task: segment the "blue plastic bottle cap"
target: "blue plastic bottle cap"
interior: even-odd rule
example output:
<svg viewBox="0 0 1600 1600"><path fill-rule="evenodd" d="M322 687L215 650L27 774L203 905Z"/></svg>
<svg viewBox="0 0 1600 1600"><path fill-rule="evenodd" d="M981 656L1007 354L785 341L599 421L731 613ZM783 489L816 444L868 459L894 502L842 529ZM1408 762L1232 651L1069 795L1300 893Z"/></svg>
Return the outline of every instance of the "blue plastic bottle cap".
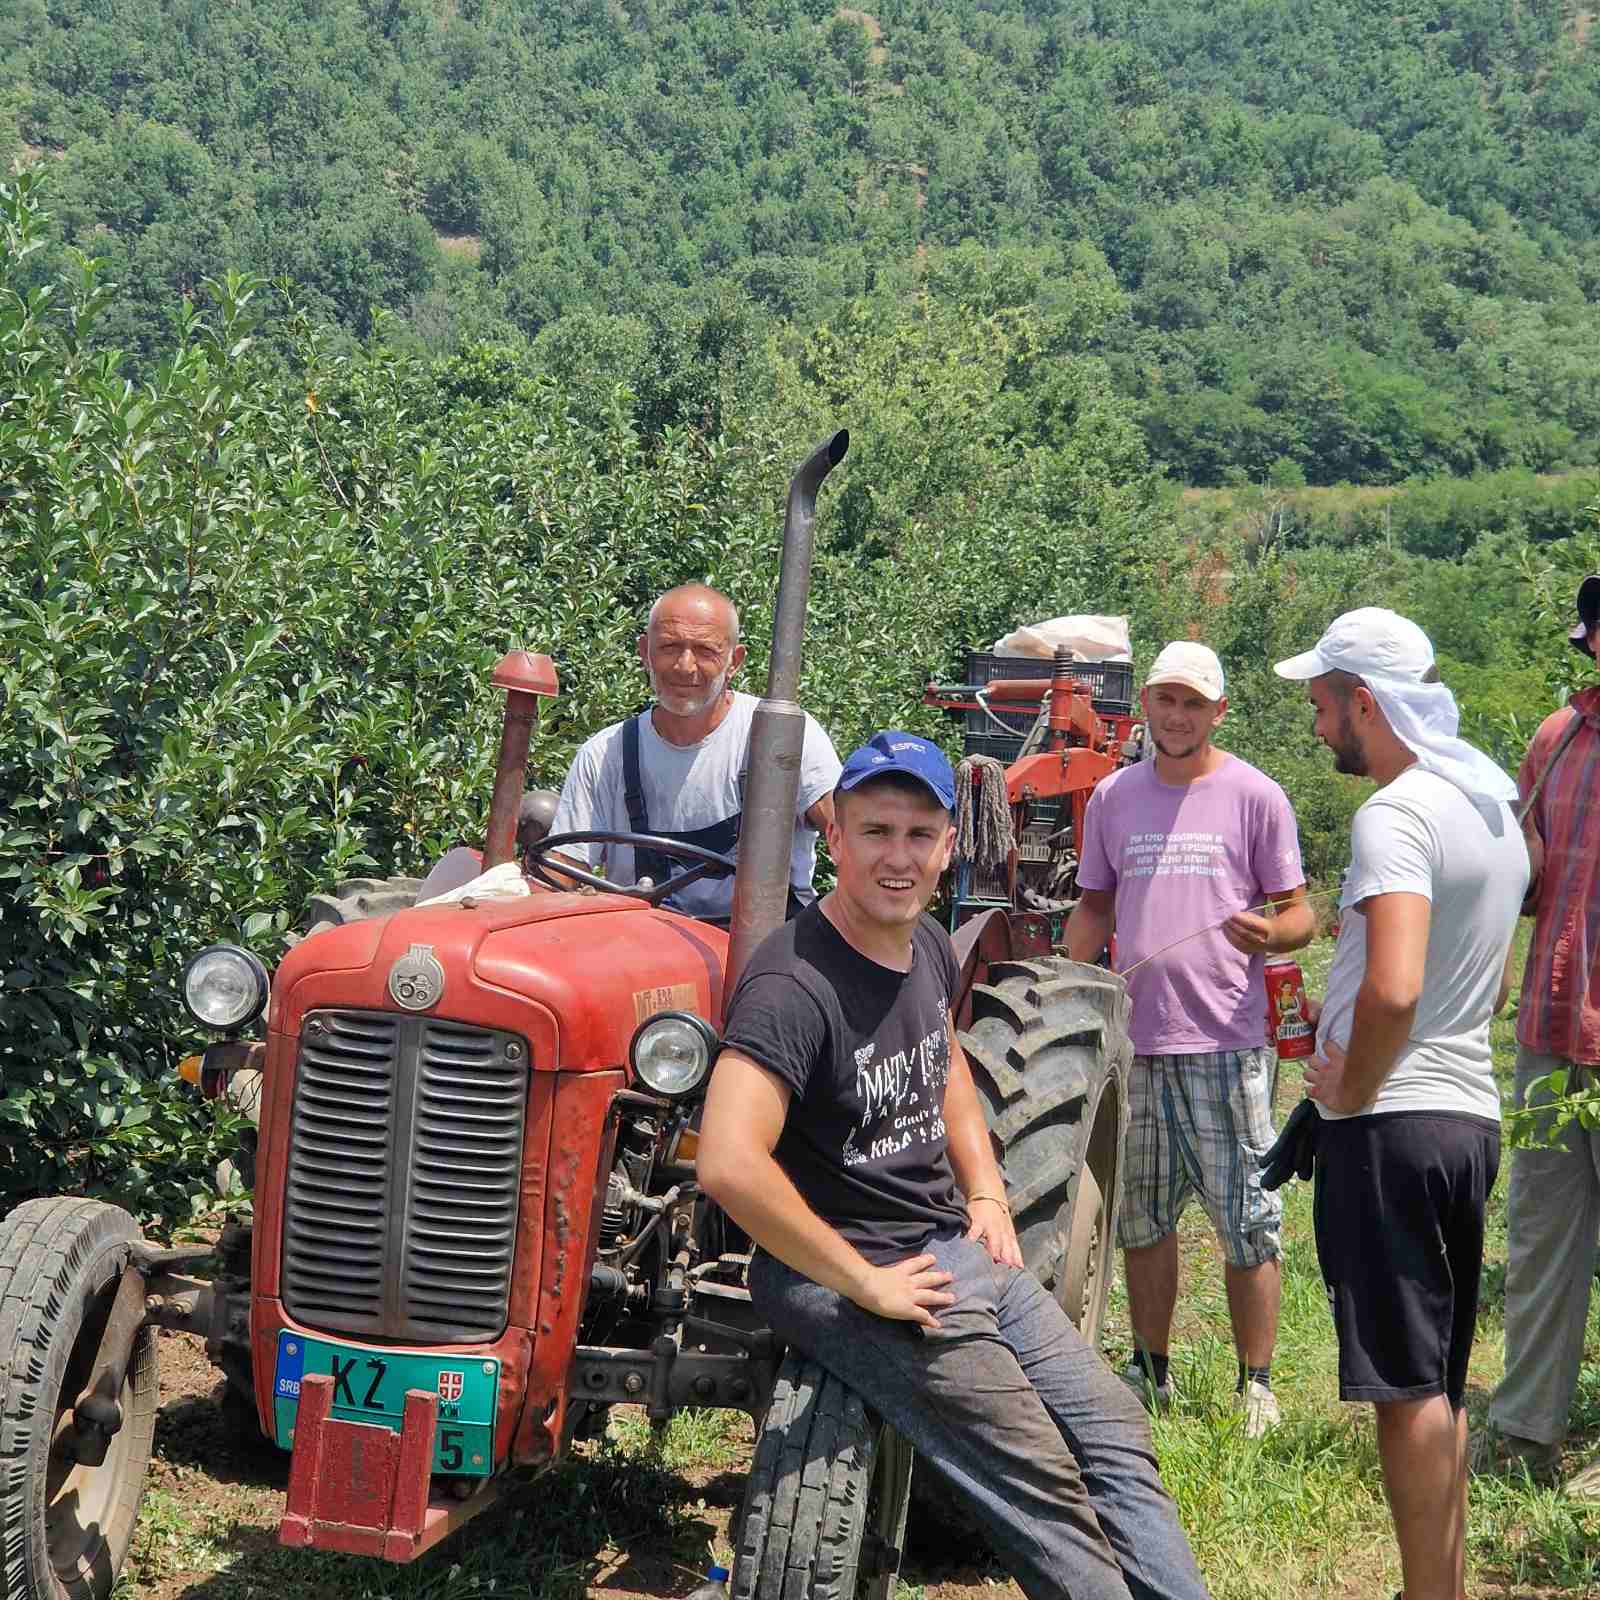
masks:
<svg viewBox="0 0 1600 1600"><path fill-rule="evenodd" d="M707 1580L714 1583L725 1582L730 1578L730 1569L714 1564L710 1568L707 1574Z"/></svg>

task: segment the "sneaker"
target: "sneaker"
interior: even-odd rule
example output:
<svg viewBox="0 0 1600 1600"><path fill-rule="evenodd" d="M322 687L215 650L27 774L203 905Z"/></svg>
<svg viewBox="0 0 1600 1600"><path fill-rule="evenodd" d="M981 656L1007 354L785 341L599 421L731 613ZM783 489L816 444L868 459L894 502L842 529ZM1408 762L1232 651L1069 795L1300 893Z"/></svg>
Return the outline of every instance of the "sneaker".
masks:
<svg viewBox="0 0 1600 1600"><path fill-rule="evenodd" d="M1538 1483L1552 1483L1560 1473L1560 1450L1558 1445L1543 1443L1501 1431L1488 1424L1472 1431L1468 1453L1470 1471L1475 1475L1503 1475L1519 1467L1525 1469L1532 1480Z"/></svg>
<svg viewBox="0 0 1600 1600"><path fill-rule="evenodd" d="M1275 1395L1269 1387L1254 1379L1250 1379L1243 1393L1237 1397L1245 1412L1245 1436L1254 1439L1262 1437L1268 1430L1281 1422L1281 1411Z"/></svg>
<svg viewBox="0 0 1600 1600"><path fill-rule="evenodd" d="M1170 1382L1158 1384L1154 1382L1146 1366L1135 1353L1117 1375L1138 1397L1147 1410L1154 1413L1163 1412L1170 1408L1172 1397Z"/></svg>
<svg viewBox="0 0 1600 1600"><path fill-rule="evenodd" d="M1598 1456L1566 1482L1564 1493L1570 1498L1588 1501L1600 1500L1600 1456Z"/></svg>

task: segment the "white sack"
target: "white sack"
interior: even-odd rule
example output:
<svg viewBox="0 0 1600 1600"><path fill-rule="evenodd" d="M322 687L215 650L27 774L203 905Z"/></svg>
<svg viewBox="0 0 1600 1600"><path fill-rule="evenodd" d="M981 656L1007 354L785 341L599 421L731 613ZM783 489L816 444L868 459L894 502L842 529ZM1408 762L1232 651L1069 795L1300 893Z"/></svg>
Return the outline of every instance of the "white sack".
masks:
<svg viewBox="0 0 1600 1600"><path fill-rule="evenodd" d="M992 653L998 656L1052 658L1058 646L1065 645L1071 650L1073 659L1080 661L1132 661L1131 642L1127 617L1083 614L1059 617L1017 629L993 643Z"/></svg>
<svg viewBox="0 0 1600 1600"><path fill-rule="evenodd" d="M488 899L506 899L527 896L532 892L518 862L513 859L489 870L459 887L424 901L420 901L418 905L439 905L455 903L467 898Z"/></svg>

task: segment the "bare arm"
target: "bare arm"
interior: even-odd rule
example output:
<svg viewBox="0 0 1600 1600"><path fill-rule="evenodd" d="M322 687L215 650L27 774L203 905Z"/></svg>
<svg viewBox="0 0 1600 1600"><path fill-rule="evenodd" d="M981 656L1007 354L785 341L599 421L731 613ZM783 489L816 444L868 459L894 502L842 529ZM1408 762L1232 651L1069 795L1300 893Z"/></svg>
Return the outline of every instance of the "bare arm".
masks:
<svg viewBox="0 0 1600 1600"><path fill-rule="evenodd" d="M1018 1267L1024 1265L1012 1222L1004 1185L966 1057L957 1039L953 1019L948 1028L950 1067L944 1103L948 1155L957 1184L967 1200L971 1226L968 1236L982 1239L995 1261Z"/></svg>
<svg viewBox="0 0 1600 1600"><path fill-rule="evenodd" d="M1269 918L1256 913L1238 912L1231 915L1222 926L1223 935L1234 948L1248 955L1289 953L1311 942L1315 926L1315 917L1303 883L1293 888L1267 897L1276 914Z"/></svg>
<svg viewBox="0 0 1600 1600"><path fill-rule="evenodd" d="M595 889L570 879L560 870L562 864L593 873L596 869L583 860L575 859L557 852L552 852L543 857L542 866L554 877L560 880L566 891L590 894L598 893ZM525 875L525 880L533 892L562 892L562 888Z"/></svg>
<svg viewBox="0 0 1600 1600"><path fill-rule="evenodd" d="M1545 845L1537 823L1537 806L1533 806L1522 819L1522 832L1529 857L1530 869L1529 883L1522 903L1521 914L1531 916L1535 914L1539 897L1539 888L1545 860Z"/></svg>
<svg viewBox="0 0 1600 1600"><path fill-rule="evenodd" d="M1113 927L1115 890L1083 890L1068 922L1064 941L1069 959L1081 961L1096 961L1107 946Z"/></svg>
<svg viewBox="0 0 1600 1600"><path fill-rule="evenodd" d="M943 1289L951 1275L934 1269L932 1255L917 1256L889 1267L874 1267L830 1225L812 1211L773 1155L787 1115L790 1091L782 1080L735 1050L721 1052L708 1090L697 1155L698 1183L758 1245L795 1270L881 1316L938 1327L935 1312L954 1298Z"/></svg>
<svg viewBox="0 0 1600 1600"><path fill-rule="evenodd" d="M1334 1045L1325 1045L1326 1064L1314 1063L1306 1072L1310 1095L1337 1111L1351 1114L1372 1103L1409 1037L1421 991L1431 919L1431 902L1421 894L1399 892L1372 896L1361 903L1360 911L1366 915L1366 969L1356 1000L1350 1038L1344 1052Z"/></svg>
<svg viewBox="0 0 1600 1600"><path fill-rule="evenodd" d="M833 796L831 792L822 796L809 807L804 814L807 824L825 837L834 816Z"/></svg>
<svg viewBox="0 0 1600 1600"><path fill-rule="evenodd" d="M1508 949L1497 993L1494 1010L1495 1014L1499 1014L1504 1008L1509 998L1513 985L1513 969L1515 954L1515 938Z"/></svg>

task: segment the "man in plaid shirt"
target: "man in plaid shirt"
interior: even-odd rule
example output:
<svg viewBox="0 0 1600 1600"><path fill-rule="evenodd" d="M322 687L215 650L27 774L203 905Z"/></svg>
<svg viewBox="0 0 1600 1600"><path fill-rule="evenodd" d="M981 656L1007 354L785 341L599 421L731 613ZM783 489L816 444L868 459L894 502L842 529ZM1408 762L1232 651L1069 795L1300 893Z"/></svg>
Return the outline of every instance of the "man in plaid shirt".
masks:
<svg viewBox="0 0 1600 1600"><path fill-rule="evenodd" d="M1523 800L1538 790L1524 823L1535 880L1525 907L1535 918L1518 1015L1515 1102L1539 1105L1551 1099L1548 1085L1529 1087L1559 1069L1570 1091L1600 1084L1600 743L1600 684L1582 689L1538 727L1518 776ZM1473 1462L1479 1469L1517 1458L1541 1475L1554 1476L1579 1373L1591 1286L1600 1252L1600 1130L1571 1123L1548 1149L1518 1149L1513 1158L1509 1191L1504 1378L1488 1410L1491 1429L1478 1440ZM1600 644L1600 575L1589 575L1580 585L1571 645L1593 659ZM1569 1494L1600 1499L1599 1457L1568 1484Z"/></svg>

